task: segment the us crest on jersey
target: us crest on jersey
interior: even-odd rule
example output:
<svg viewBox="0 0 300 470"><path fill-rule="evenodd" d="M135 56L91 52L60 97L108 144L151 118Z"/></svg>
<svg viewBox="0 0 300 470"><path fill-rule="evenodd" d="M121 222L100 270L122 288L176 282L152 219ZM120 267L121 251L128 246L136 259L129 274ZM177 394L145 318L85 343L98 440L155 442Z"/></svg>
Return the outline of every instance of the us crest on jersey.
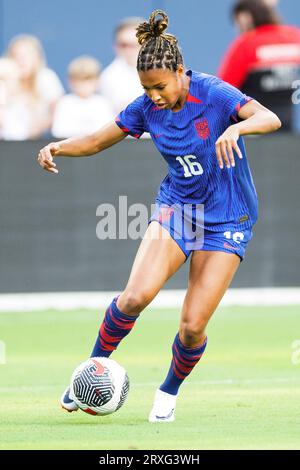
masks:
<svg viewBox="0 0 300 470"><path fill-rule="evenodd" d="M205 117L203 120L203 118L195 121L195 126L197 133L199 137L205 140L206 139L210 136L210 130L208 121Z"/></svg>

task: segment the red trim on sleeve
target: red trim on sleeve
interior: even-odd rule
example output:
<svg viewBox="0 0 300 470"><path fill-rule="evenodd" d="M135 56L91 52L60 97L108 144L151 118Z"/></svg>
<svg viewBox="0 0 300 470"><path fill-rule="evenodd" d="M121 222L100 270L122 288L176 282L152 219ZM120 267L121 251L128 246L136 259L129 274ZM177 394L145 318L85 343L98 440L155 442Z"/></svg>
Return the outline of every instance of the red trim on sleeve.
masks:
<svg viewBox="0 0 300 470"><path fill-rule="evenodd" d="M231 119L236 122L238 122L238 114L241 108L254 99L246 96L241 102L237 104L235 108L235 112L231 115Z"/></svg>
<svg viewBox="0 0 300 470"><path fill-rule="evenodd" d="M140 138L142 134L137 133L133 131L132 131L123 125L118 116L115 120L115 122L118 126L123 132L132 136L138 139Z"/></svg>

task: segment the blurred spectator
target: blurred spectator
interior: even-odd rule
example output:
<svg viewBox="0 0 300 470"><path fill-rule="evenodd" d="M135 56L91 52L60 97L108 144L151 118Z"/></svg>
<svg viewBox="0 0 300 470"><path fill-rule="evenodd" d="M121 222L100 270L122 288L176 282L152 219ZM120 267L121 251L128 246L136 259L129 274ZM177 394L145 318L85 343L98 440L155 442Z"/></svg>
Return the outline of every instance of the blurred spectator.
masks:
<svg viewBox="0 0 300 470"><path fill-rule="evenodd" d="M36 37L28 35L21 35L12 39L8 47L7 56L15 60L19 67L20 89L20 93L18 97L19 108L26 109L26 114L15 129L10 129L10 138L20 140L34 138L41 136L50 129L54 111L57 101L62 95L64 91L60 81L55 72L46 67L45 60L45 55L41 43Z"/></svg>
<svg viewBox="0 0 300 470"><path fill-rule="evenodd" d="M6 58L0 58L0 139L9 139L10 128L17 125L19 120L14 119L16 114L14 110L19 91L19 70L17 64L12 59Z"/></svg>
<svg viewBox="0 0 300 470"><path fill-rule="evenodd" d="M263 0L265 4L271 7L276 7L278 5L279 1L280 0Z"/></svg>
<svg viewBox="0 0 300 470"><path fill-rule="evenodd" d="M116 56L112 63L105 69L101 75L99 86L100 92L113 104L114 113L117 114L136 98L144 93L140 83L136 68L137 59L139 47L136 36L136 28L143 19L134 17L124 19L116 28L114 34L114 48Z"/></svg>
<svg viewBox="0 0 300 470"><path fill-rule="evenodd" d="M226 53L219 70L218 75L224 80L253 97L278 114L285 130L290 130L296 127L293 117L295 109L292 102L293 84L299 77L300 57L300 28L281 24L280 19L275 10L267 4L266 0L239 0L234 4L232 15L241 35L233 42Z"/></svg>
<svg viewBox="0 0 300 470"><path fill-rule="evenodd" d="M105 98L96 93L101 67L97 60L88 56L82 56L73 60L70 64L68 69L69 85L72 93L62 97L57 106L55 111L52 129L52 134L58 138L69 137L94 132L115 117L110 104Z"/></svg>

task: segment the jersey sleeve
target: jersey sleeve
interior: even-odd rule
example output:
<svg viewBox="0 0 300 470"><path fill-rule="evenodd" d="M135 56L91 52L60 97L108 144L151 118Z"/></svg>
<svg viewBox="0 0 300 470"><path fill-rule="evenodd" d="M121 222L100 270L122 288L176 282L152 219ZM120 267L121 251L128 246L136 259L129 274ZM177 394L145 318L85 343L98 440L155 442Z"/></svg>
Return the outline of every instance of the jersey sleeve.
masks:
<svg viewBox="0 0 300 470"><path fill-rule="evenodd" d="M147 127L145 123L143 104L144 104L144 94L131 103L116 117L115 121L118 126L126 133L136 138L140 138L143 133L148 131Z"/></svg>
<svg viewBox="0 0 300 470"><path fill-rule="evenodd" d="M241 108L246 104L252 100L252 98L246 95L236 88L229 84L221 80L217 80L211 88L210 93L210 100L212 105L216 106L218 110L227 122L230 123L231 121L238 122L238 114Z"/></svg>

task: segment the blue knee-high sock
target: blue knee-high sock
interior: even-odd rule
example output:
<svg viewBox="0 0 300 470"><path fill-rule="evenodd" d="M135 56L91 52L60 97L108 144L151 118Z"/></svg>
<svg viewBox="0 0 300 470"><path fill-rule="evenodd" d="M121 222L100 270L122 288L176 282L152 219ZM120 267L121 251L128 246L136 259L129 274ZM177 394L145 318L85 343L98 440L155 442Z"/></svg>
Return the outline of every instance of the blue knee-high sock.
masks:
<svg viewBox="0 0 300 470"><path fill-rule="evenodd" d="M186 348L182 343L179 338L179 334L177 334L174 340L172 348L173 357L169 371L165 380L159 388L163 391L173 395L177 395L179 387L184 380L190 373L198 362L203 354L207 344L207 336L202 346L195 348Z"/></svg>
<svg viewBox="0 0 300 470"><path fill-rule="evenodd" d="M129 334L135 323L135 322L139 315L132 316L122 313L118 308L116 304L118 297L115 297L105 313L104 319L101 325L97 339L93 350L90 357L109 357L118 346L122 339Z"/></svg>

